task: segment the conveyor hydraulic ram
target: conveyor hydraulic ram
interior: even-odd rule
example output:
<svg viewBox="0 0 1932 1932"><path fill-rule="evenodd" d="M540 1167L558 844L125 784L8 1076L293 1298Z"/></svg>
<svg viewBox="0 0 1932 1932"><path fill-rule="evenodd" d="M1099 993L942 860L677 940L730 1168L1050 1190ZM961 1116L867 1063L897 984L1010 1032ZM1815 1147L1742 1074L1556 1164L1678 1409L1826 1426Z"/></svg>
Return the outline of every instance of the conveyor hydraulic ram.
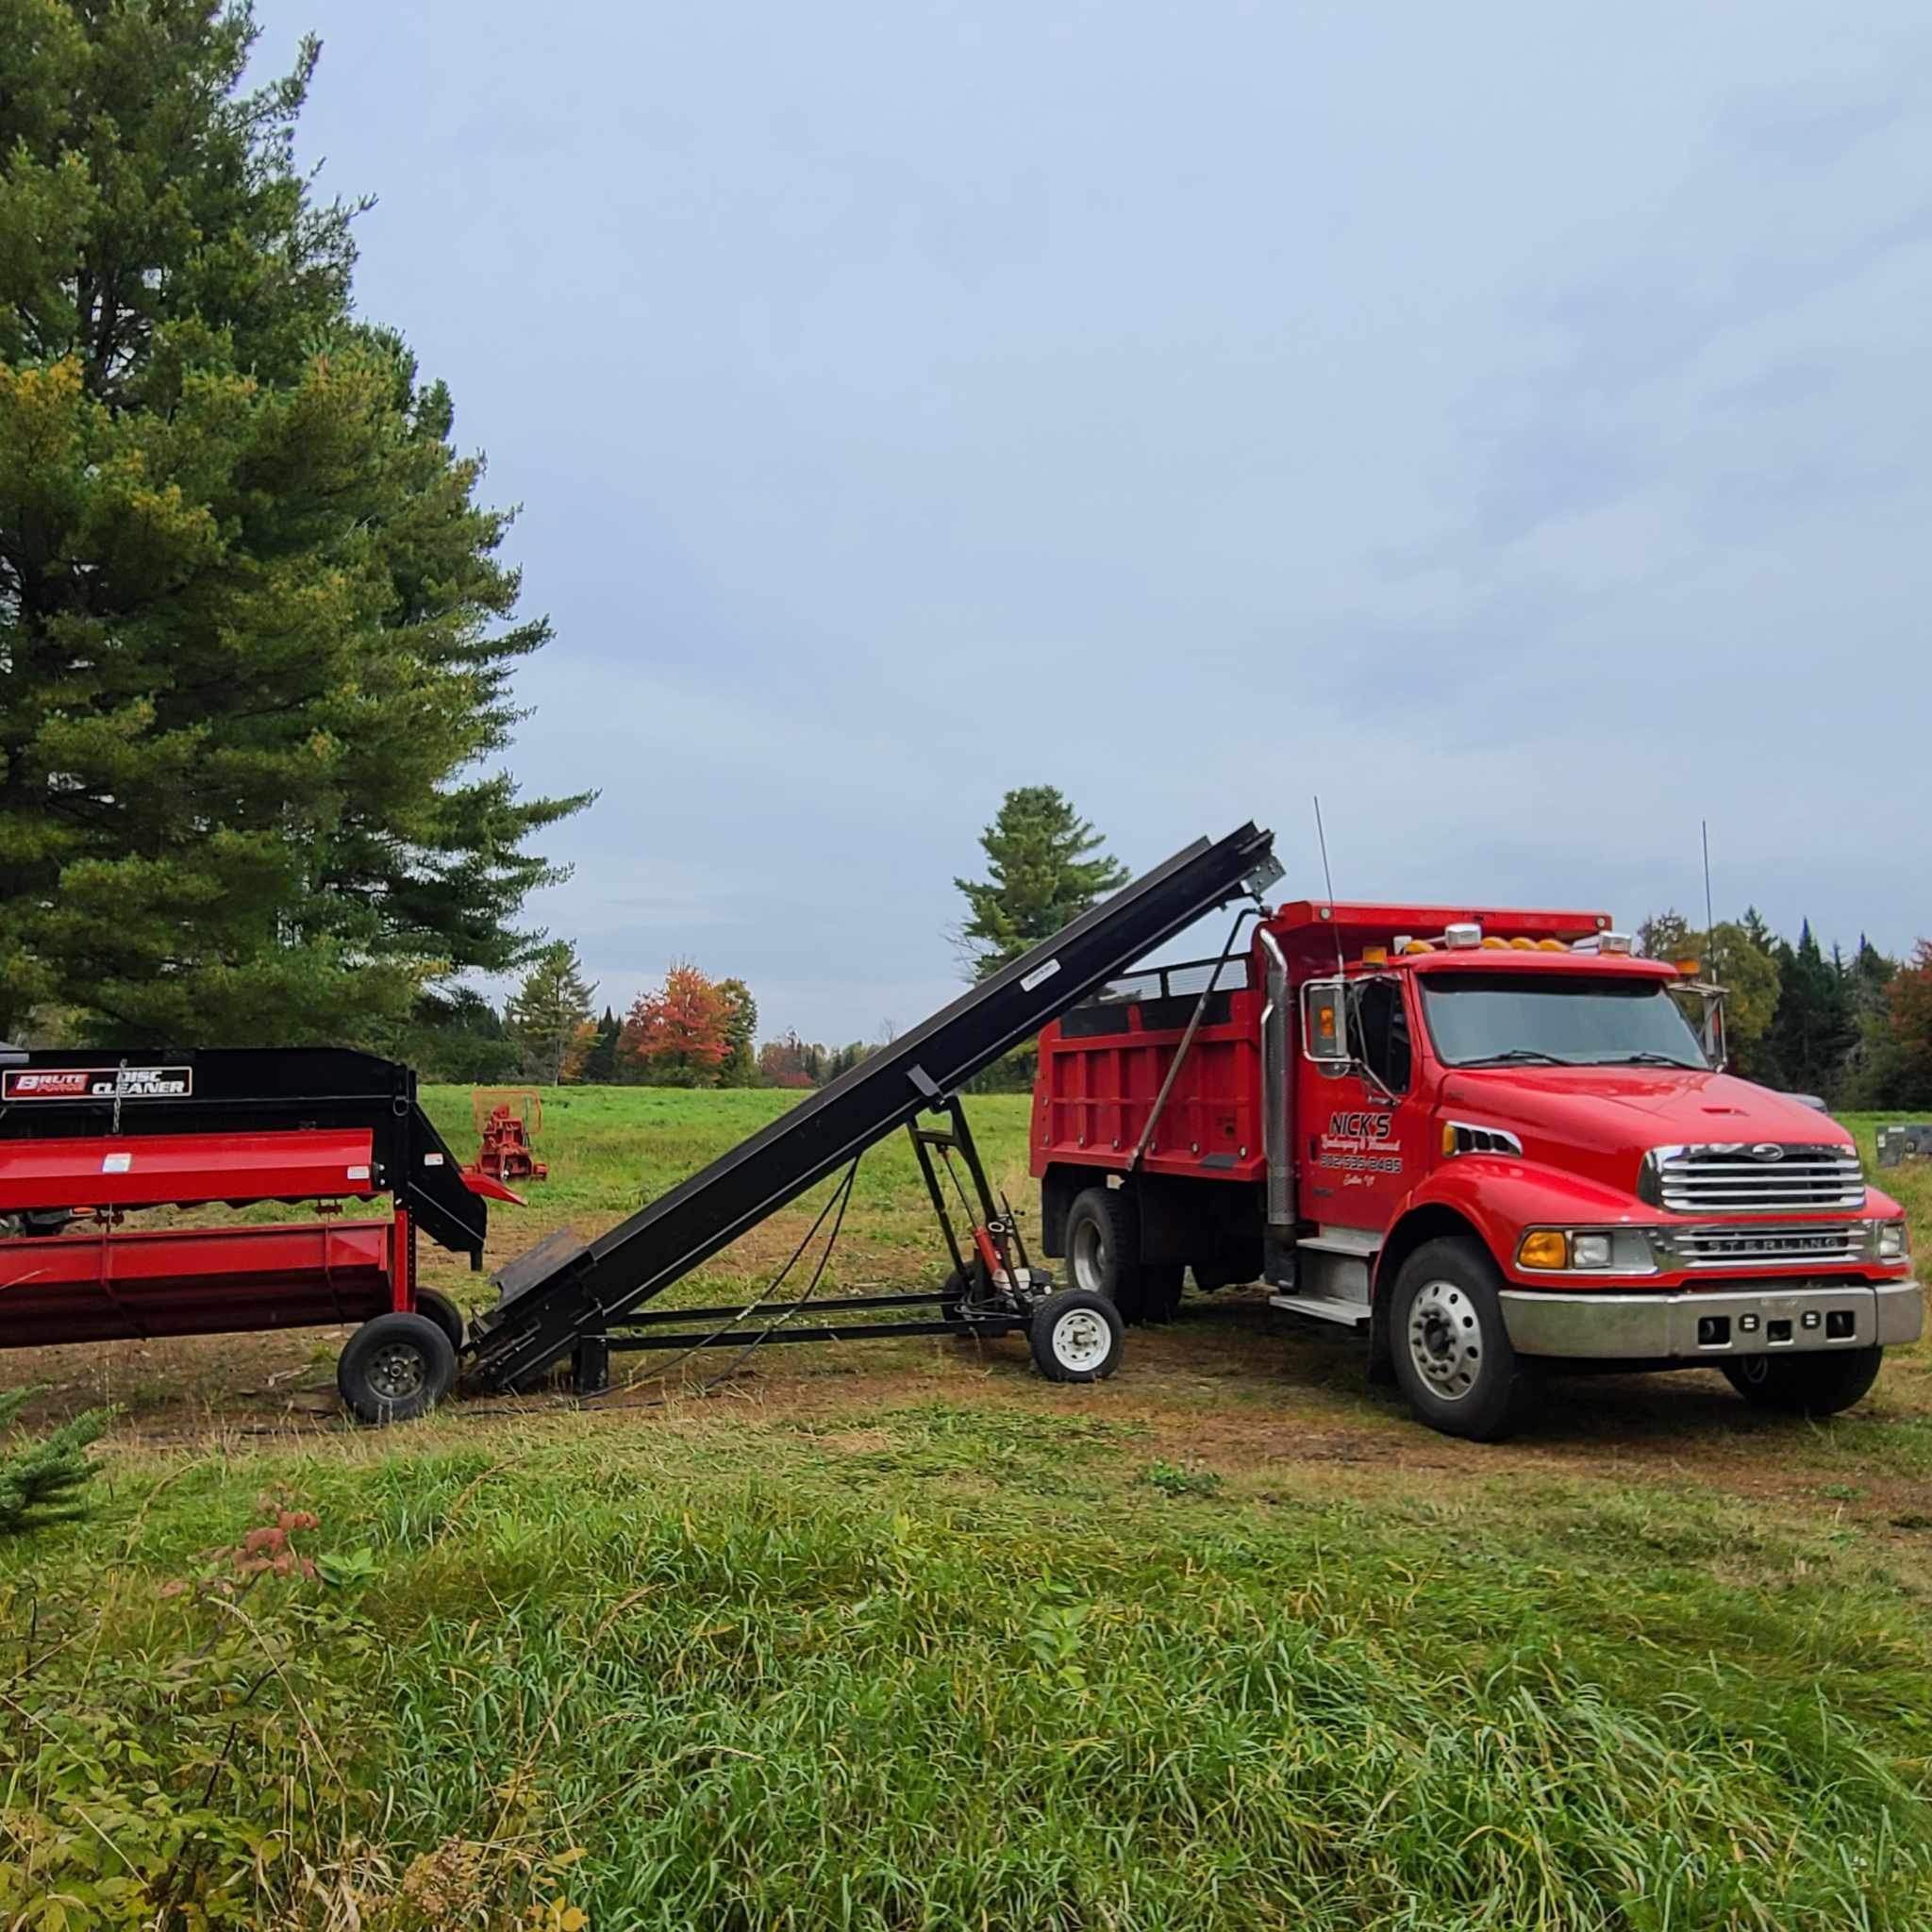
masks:
<svg viewBox="0 0 1932 1932"><path fill-rule="evenodd" d="M545 1245L502 1271L500 1304L476 1319L472 1330L475 1374L487 1387L523 1386L707 1259L728 1242L865 1149L952 1094L977 1072L1207 912L1247 891L1258 892L1278 876L1270 834L1249 824L1216 842L1198 841L1083 916L606 1234L586 1244Z"/></svg>

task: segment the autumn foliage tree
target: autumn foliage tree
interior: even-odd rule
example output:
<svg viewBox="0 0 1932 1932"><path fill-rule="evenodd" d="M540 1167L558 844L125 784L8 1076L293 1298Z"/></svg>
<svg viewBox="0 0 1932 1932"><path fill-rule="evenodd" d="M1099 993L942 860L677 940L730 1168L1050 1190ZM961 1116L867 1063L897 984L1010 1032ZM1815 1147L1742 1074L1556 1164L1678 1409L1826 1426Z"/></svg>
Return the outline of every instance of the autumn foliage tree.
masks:
<svg viewBox="0 0 1932 1932"><path fill-rule="evenodd" d="M1898 1058L1897 1091L1907 1097L1898 1104L1914 1106L1932 1099L1932 940L1920 940L1911 959L1892 976L1885 991Z"/></svg>
<svg viewBox="0 0 1932 1932"><path fill-rule="evenodd" d="M670 1086L703 1087L716 1085L732 1053L732 1027L740 1008L724 985L711 980L688 960L672 965L661 986L640 996L628 1013L620 1042L620 1054L636 1066L644 1081Z"/></svg>

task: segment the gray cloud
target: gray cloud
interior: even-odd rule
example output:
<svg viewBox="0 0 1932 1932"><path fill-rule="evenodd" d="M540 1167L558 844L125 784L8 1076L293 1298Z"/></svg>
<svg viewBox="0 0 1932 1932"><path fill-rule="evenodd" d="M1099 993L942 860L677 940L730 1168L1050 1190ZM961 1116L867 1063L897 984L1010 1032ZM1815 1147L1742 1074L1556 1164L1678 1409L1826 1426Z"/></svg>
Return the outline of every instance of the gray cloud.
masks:
<svg viewBox="0 0 1932 1932"><path fill-rule="evenodd" d="M912 1022L954 985L952 878L1008 784L1060 782L1137 866L1249 815L1277 825L1293 891L1319 890L1307 794L1324 794L1341 891L1648 908L1698 901L1696 821L1710 816L1721 903L1901 948L1925 929L1932 798L1924 326L1932 279L1932 37L1908 0L1841 16L1796 1L1458 9L1041 4L657 8L328 1L324 68L303 139L337 188L382 193L363 230L362 307L399 325L458 398L460 436L491 450L491 490L525 505L513 547L559 641L526 672L518 770L534 789L602 785L600 806L551 841L578 870L539 907L620 1004L676 955L752 980L768 1026L841 1039Z"/></svg>

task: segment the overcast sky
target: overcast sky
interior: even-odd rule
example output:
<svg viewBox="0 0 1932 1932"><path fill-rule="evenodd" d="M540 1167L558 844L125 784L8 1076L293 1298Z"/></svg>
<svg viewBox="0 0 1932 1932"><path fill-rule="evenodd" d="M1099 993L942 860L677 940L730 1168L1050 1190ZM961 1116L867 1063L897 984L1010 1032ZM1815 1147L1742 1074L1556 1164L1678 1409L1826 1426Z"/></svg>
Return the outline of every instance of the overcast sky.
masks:
<svg viewBox="0 0 1932 1932"><path fill-rule="evenodd" d="M764 1026L835 1041L908 1025L957 990L954 878L1007 787L1058 783L1136 870L1250 817L1275 828L1290 896L1321 893L1309 794L1323 794L1339 895L1607 906L1622 921L1702 901L1696 826L1709 816L1718 906L1901 950L1932 927L1932 479L1926 342L1932 302L1932 20L1923 1L1407 6L1023 1L620 4L620 0L262 0L267 64L313 25L325 47L301 147L332 192L380 195L362 224L358 301L454 388L459 444L489 453L491 500L524 505L512 548L558 639L525 674L516 773L533 791L601 787L599 803L547 841L575 874L534 906L620 1008L678 956L751 982Z"/></svg>

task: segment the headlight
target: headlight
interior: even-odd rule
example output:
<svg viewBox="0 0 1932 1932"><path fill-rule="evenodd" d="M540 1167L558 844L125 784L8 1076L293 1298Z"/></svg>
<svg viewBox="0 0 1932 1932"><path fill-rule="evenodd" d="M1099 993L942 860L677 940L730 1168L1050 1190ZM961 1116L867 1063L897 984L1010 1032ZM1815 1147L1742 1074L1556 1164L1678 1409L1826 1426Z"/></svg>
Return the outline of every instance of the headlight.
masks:
<svg viewBox="0 0 1932 1932"><path fill-rule="evenodd" d="M1581 1230L1549 1228L1530 1230L1522 1237L1516 1256L1520 1267L1545 1273L1564 1271L1593 1274L1649 1274L1658 1271L1648 1235L1641 1229Z"/></svg>
<svg viewBox="0 0 1932 1932"><path fill-rule="evenodd" d="M1909 1241L1906 1221L1900 1220L1874 1223L1875 1257L1882 1262L1896 1262L1905 1260L1909 1256Z"/></svg>

